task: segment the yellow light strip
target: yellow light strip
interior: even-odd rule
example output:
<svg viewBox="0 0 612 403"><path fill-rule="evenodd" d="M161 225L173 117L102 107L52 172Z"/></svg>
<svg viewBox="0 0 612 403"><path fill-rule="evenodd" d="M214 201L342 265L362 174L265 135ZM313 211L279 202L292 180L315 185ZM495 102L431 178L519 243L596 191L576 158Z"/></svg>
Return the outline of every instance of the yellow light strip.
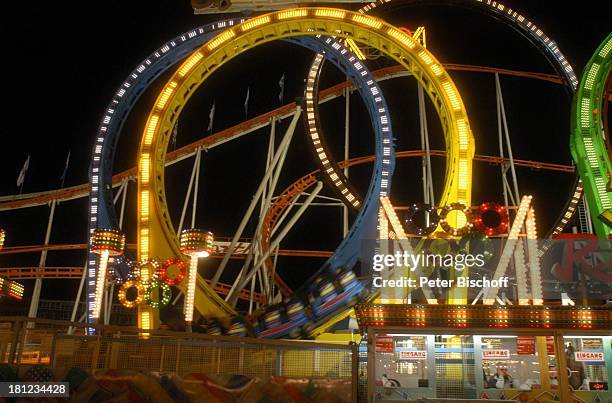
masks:
<svg viewBox="0 0 612 403"><path fill-rule="evenodd" d="M427 51L424 50L418 53L419 57L428 65L432 64L435 61Z"/></svg>
<svg viewBox="0 0 612 403"><path fill-rule="evenodd" d="M454 110L460 110L461 106L457 95L450 82L446 81L442 83L442 86L448 97Z"/></svg>
<svg viewBox="0 0 612 403"><path fill-rule="evenodd" d="M416 44L415 42L410 36L403 32L394 28L390 28L386 31L389 35L408 47L408 48L413 49L415 48Z"/></svg>
<svg viewBox="0 0 612 403"><path fill-rule="evenodd" d="M416 30L412 35L413 38L417 41L425 48L427 47L426 44L426 31L424 26L420 26Z"/></svg>
<svg viewBox="0 0 612 403"><path fill-rule="evenodd" d="M388 221L385 215L385 211L383 207L379 207L379 239L381 240L385 240L389 239L389 228Z"/></svg>
<svg viewBox="0 0 612 403"><path fill-rule="evenodd" d="M139 174L142 179L142 183L144 184L148 184L149 183L150 171L150 154L148 153L143 153L140 160L139 165Z"/></svg>
<svg viewBox="0 0 612 403"><path fill-rule="evenodd" d="M204 56L200 52L196 52L188 58L186 62L181 66L178 72L179 77L183 77L201 60Z"/></svg>
<svg viewBox="0 0 612 403"><path fill-rule="evenodd" d="M265 16L255 18L246 22L241 25L241 30L244 32L250 30L259 26L270 22L271 21L270 16Z"/></svg>
<svg viewBox="0 0 612 403"><path fill-rule="evenodd" d="M432 71L433 71L436 76L440 76L442 75L444 71L443 70L439 64L433 63L430 67Z"/></svg>
<svg viewBox="0 0 612 403"><path fill-rule="evenodd" d="M366 58L365 54L364 54L358 46L352 39L348 38L345 42L349 49L361 60L365 60Z"/></svg>
<svg viewBox="0 0 612 403"><path fill-rule="evenodd" d="M141 221L148 221L149 213L149 192L148 190L144 190L142 191L141 192Z"/></svg>
<svg viewBox="0 0 612 403"><path fill-rule="evenodd" d="M106 280L107 265L109 256L109 250L102 250L100 255L99 262L98 271L96 280L95 291L94 308L92 313L92 317L97 320L100 316L104 288Z"/></svg>
<svg viewBox="0 0 612 403"><path fill-rule="evenodd" d="M381 197L380 199L382 207L391 224L391 227L395 233L398 239L406 239L408 238L400 221L388 197Z"/></svg>
<svg viewBox="0 0 612 403"><path fill-rule="evenodd" d="M174 81L172 81L169 86L165 88L158 100L156 107L162 111L165 107L167 102L174 91L175 86L176 87L177 83Z"/></svg>
<svg viewBox="0 0 612 403"><path fill-rule="evenodd" d="M459 137L459 146L460 150L467 150L469 147L469 133L466 120L464 119L457 119L456 122L458 127Z"/></svg>
<svg viewBox="0 0 612 403"><path fill-rule="evenodd" d="M225 31L216 37L215 39L211 40L207 46L207 50L212 50L227 41L234 37L236 35L234 31L230 29L230 30Z"/></svg>
<svg viewBox="0 0 612 403"><path fill-rule="evenodd" d="M514 253L514 259L515 273L517 285L517 297L519 305L529 305L529 300L527 290L528 290L527 277L527 268L525 264L525 256L523 244L520 240L516 245Z"/></svg>
<svg viewBox="0 0 612 403"><path fill-rule="evenodd" d="M535 212L533 208L529 208L526 220L526 228L528 248L530 277L532 296L532 305L543 305L543 297L540 260L537 242L537 230L535 216Z"/></svg>
<svg viewBox="0 0 612 403"><path fill-rule="evenodd" d="M192 322L193 320L196 279L197 275L198 258L195 256L191 256L190 263L190 267L188 273L187 283L188 282L184 305L184 316L186 322Z"/></svg>
<svg viewBox="0 0 612 403"><path fill-rule="evenodd" d="M307 10L302 9L298 9L296 10L292 10L280 12L277 16L278 20L282 20L286 19L304 17L307 15Z"/></svg>
<svg viewBox="0 0 612 403"><path fill-rule="evenodd" d="M463 189L464 190L468 188L468 160L464 159L460 159L459 162L459 181L458 185L459 189ZM462 215L458 215L460 216L466 218Z"/></svg>
<svg viewBox="0 0 612 403"><path fill-rule="evenodd" d="M139 257L143 259L147 259L149 254L149 231L148 227L145 227L140 229L140 236L139 249L138 254L139 252ZM142 220L142 215L141 218Z"/></svg>
<svg viewBox="0 0 612 403"><path fill-rule="evenodd" d="M346 12L341 10L331 9L317 9L315 12L315 16L323 17L327 17L341 19L345 18Z"/></svg>
<svg viewBox="0 0 612 403"><path fill-rule="evenodd" d="M379 20L375 19L371 17L364 16L362 15L357 14L353 15L352 20L358 23L369 26L376 29L378 29L384 24Z"/></svg>
<svg viewBox="0 0 612 403"><path fill-rule="evenodd" d="M148 309L142 309L140 313L140 325L142 329L151 329L151 320L150 313ZM144 333L141 335L145 338L149 337L149 333Z"/></svg>
<svg viewBox="0 0 612 403"><path fill-rule="evenodd" d="M152 115L147 125L147 127L145 133L144 144L148 146L151 145L159 122L159 116L157 115Z"/></svg>

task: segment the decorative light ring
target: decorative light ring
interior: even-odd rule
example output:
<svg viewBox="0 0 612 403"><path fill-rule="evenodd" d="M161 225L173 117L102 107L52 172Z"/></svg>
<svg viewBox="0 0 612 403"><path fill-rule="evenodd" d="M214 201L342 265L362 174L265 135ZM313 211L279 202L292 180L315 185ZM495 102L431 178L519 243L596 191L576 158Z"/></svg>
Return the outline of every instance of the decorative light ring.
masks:
<svg viewBox="0 0 612 403"><path fill-rule="evenodd" d="M6 236L6 231L4 229L0 228L0 252L3 249Z"/></svg>
<svg viewBox="0 0 612 403"><path fill-rule="evenodd" d="M470 208L461 203L454 202L447 205L442 208L439 214L440 221L439 222L440 225L445 232L451 235L456 237L460 237L466 234L471 230L472 226L472 216ZM458 228L451 226L448 222L446 218L451 211L456 211L464 214L466 220L466 224Z"/></svg>
<svg viewBox="0 0 612 403"><path fill-rule="evenodd" d="M404 221L407 231L420 236L425 236L434 232L438 225L439 217L435 207L429 204L415 203L409 207L405 216ZM415 224L414 217L418 212L424 212L429 215L430 220L431 220L429 225L425 227Z"/></svg>
<svg viewBox="0 0 612 403"><path fill-rule="evenodd" d="M95 253L100 253L103 251L108 251L110 256L115 256L123 254L125 249L125 235L119 231L114 229L96 229L92 235L91 244L91 250Z"/></svg>
<svg viewBox="0 0 612 403"><path fill-rule="evenodd" d="M113 263L109 265L108 271L108 275L111 281L119 285L123 284L126 280L131 279L131 274L134 270L135 262L124 255L120 255L113 258ZM124 275L121 270L119 270L121 266L125 266L128 270L123 270Z"/></svg>
<svg viewBox="0 0 612 403"><path fill-rule="evenodd" d="M472 221L475 228L483 233L487 236L492 236L506 233L509 225L509 219L508 214L505 208L494 202L486 202L481 204L475 212ZM483 217L487 213L493 213L497 215L499 222L497 226L493 227L489 226L484 222Z"/></svg>
<svg viewBox="0 0 612 403"><path fill-rule="evenodd" d="M126 277L128 281L139 281L140 279L140 270L138 265L137 264L133 264L127 274Z"/></svg>
<svg viewBox="0 0 612 403"><path fill-rule="evenodd" d="M150 259L142 259L135 265L131 276L129 276L130 279L139 281L144 287L152 281L155 280L161 266L158 260L154 258Z"/></svg>
<svg viewBox="0 0 612 403"><path fill-rule="evenodd" d="M139 282L134 280L128 280L122 285L118 292L118 300L124 307L129 308L133 308L138 305L142 303L144 299L145 289L143 285ZM136 288L136 298L132 300L127 300L127 291L132 288Z"/></svg>
<svg viewBox="0 0 612 403"><path fill-rule="evenodd" d="M160 269L158 273L157 279L164 282L167 286L175 286L181 283L184 279L186 275L186 263L182 259L174 258L170 258L165 260ZM168 277L168 269L174 265L178 270L178 274L173 277Z"/></svg>
<svg viewBox="0 0 612 403"><path fill-rule="evenodd" d="M144 302L154 309L158 309L161 307L168 305L172 296L172 292L170 286L159 280L154 280L145 288L144 297ZM151 297L155 289L158 289L162 296L155 300Z"/></svg>

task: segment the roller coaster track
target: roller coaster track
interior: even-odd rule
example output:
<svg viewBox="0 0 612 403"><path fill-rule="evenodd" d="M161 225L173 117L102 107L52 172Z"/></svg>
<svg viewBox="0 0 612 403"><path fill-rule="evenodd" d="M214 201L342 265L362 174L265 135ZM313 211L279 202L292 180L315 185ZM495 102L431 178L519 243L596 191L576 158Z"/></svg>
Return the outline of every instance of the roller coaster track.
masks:
<svg viewBox="0 0 612 403"><path fill-rule="evenodd" d="M181 161L194 155L198 148L212 148L262 128L268 126L272 118L277 117L285 118L295 113L296 103L290 103L273 110L179 148L167 153L166 164L170 165ZM48 204L54 200L59 201L67 201L89 196L91 187L89 183L65 188L26 194L0 196L0 211L32 207ZM488 73L533 79L562 85L565 81L560 76L534 72L520 71L491 67L460 64L442 64L448 70ZM411 75L400 66L393 66L372 71L378 82ZM348 81L341 83L320 91L320 104L340 97L346 88L353 88ZM134 167L112 176L112 182L113 188L119 186L123 180L136 180L138 168ZM552 166L556 164L534 162L534 164L542 164L542 169L546 169L545 164ZM560 165L561 169L566 170L570 167ZM479 160L482 156L475 155L474 159ZM432 153L444 153L444 151L432 151ZM539 169L538 165L529 167Z"/></svg>
<svg viewBox="0 0 612 403"><path fill-rule="evenodd" d="M532 77L540 76L536 78L547 80L546 81L556 82L560 82L559 80L555 80L554 76L537 74L538 73L533 73ZM74 193L71 194L70 190L68 189L64 189L64 191L69 191L64 193L63 192L62 198L63 196L66 201L70 198L74 198ZM127 175L123 177L117 176L113 178L113 182L116 183L115 181L118 179L120 184L120 181L130 176L135 177L134 173L133 171L131 176L128 171ZM476 67L475 71L493 71L497 69L477 68ZM9 203L13 202L17 202L20 205L23 200L24 199L21 199L17 200L13 200ZM524 76L529 76L529 73L525 74L524 73L522 74L513 74L511 75ZM84 191L86 195L88 191L88 187L86 184L85 189L81 189L81 191ZM177 160L180 160L181 157L178 155L181 150L177 150ZM45 195L39 194L36 196L44 199ZM228 141L230 139L228 138L221 140L220 143L225 141L222 140ZM340 85L339 87L341 92L344 86ZM406 73L402 74L399 73L395 76L403 75L407 75ZM6 207L6 203L4 203L0 205L0 206L5 207ZM265 126L268 122L264 121L262 126ZM462 68L465 70L470 70L469 66L466 68ZM501 71L502 75L503 74L507 71ZM170 153L169 157L169 160L172 156ZM42 204L40 200L38 202L43 205L44 201ZM251 130L257 129L255 128L251 128ZM444 154L438 154L441 155L446 155ZM78 190L76 189L71 189L74 190ZM278 112L274 113L278 114ZM263 118L267 120L265 117ZM244 123L248 123L250 122L246 122ZM336 96L339 95L338 93ZM271 112L273 113L276 111ZM281 109L283 108L278 108ZM122 173L125 174L127 173Z"/></svg>
<svg viewBox="0 0 612 403"><path fill-rule="evenodd" d="M609 34L597 49L585 68L578 90L574 98L573 109L574 115L571 121L571 151L584 185L590 211L593 218L593 225L598 236L607 239L612 233L612 227L608 218L607 223L599 217L605 213L612 214L612 192L610 188L612 181L612 165L609 158L610 138L606 139L607 117L602 111L607 111L608 85L612 68L612 34Z"/></svg>

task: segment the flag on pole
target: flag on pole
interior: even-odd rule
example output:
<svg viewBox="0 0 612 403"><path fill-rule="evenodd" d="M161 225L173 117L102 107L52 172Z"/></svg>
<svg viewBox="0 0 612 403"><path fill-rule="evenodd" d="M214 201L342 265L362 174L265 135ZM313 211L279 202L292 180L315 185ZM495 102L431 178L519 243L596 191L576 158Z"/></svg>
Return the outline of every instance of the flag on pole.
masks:
<svg viewBox="0 0 612 403"><path fill-rule="evenodd" d="M248 117L248 107L250 96L250 86L247 90L247 91L244 103L245 115L245 119L249 118Z"/></svg>
<svg viewBox="0 0 612 403"><path fill-rule="evenodd" d="M22 187L24 182L26 173L29 167L30 157L29 153L27 157L27 158L18 176L16 183L18 187Z"/></svg>
<svg viewBox="0 0 612 403"><path fill-rule="evenodd" d="M66 176L68 170L71 152L69 149L65 163L65 166L62 174L60 178L61 184L62 188L63 187Z"/></svg>
<svg viewBox="0 0 612 403"><path fill-rule="evenodd" d="M278 97L280 103L282 104L284 96L284 87L285 77L285 73L283 73L278 83L280 90Z"/></svg>
<svg viewBox="0 0 612 403"><path fill-rule="evenodd" d="M208 132L211 133L213 126L214 117L215 111L215 102L214 100L209 113L209 121L207 129Z"/></svg>
<svg viewBox="0 0 612 403"><path fill-rule="evenodd" d="M172 140L173 149L176 149L176 145L178 130L178 119L173 128L172 136Z"/></svg>

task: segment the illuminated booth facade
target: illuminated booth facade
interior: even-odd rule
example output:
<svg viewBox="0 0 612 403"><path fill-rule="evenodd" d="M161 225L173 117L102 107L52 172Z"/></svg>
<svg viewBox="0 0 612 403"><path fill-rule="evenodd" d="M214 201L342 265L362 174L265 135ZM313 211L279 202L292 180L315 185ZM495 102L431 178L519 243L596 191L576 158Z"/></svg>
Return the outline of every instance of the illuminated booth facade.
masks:
<svg viewBox="0 0 612 403"><path fill-rule="evenodd" d="M608 402L612 395L609 390L609 380L612 375L612 338L610 330L611 310L605 307L586 308L567 306L556 307L407 305L391 304L384 305L364 304L356 308L360 326L367 334L367 340L362 347L362 358L367 364L367 402L402 401L418 401L425 398L491 399L526 402Z"/></svg>

